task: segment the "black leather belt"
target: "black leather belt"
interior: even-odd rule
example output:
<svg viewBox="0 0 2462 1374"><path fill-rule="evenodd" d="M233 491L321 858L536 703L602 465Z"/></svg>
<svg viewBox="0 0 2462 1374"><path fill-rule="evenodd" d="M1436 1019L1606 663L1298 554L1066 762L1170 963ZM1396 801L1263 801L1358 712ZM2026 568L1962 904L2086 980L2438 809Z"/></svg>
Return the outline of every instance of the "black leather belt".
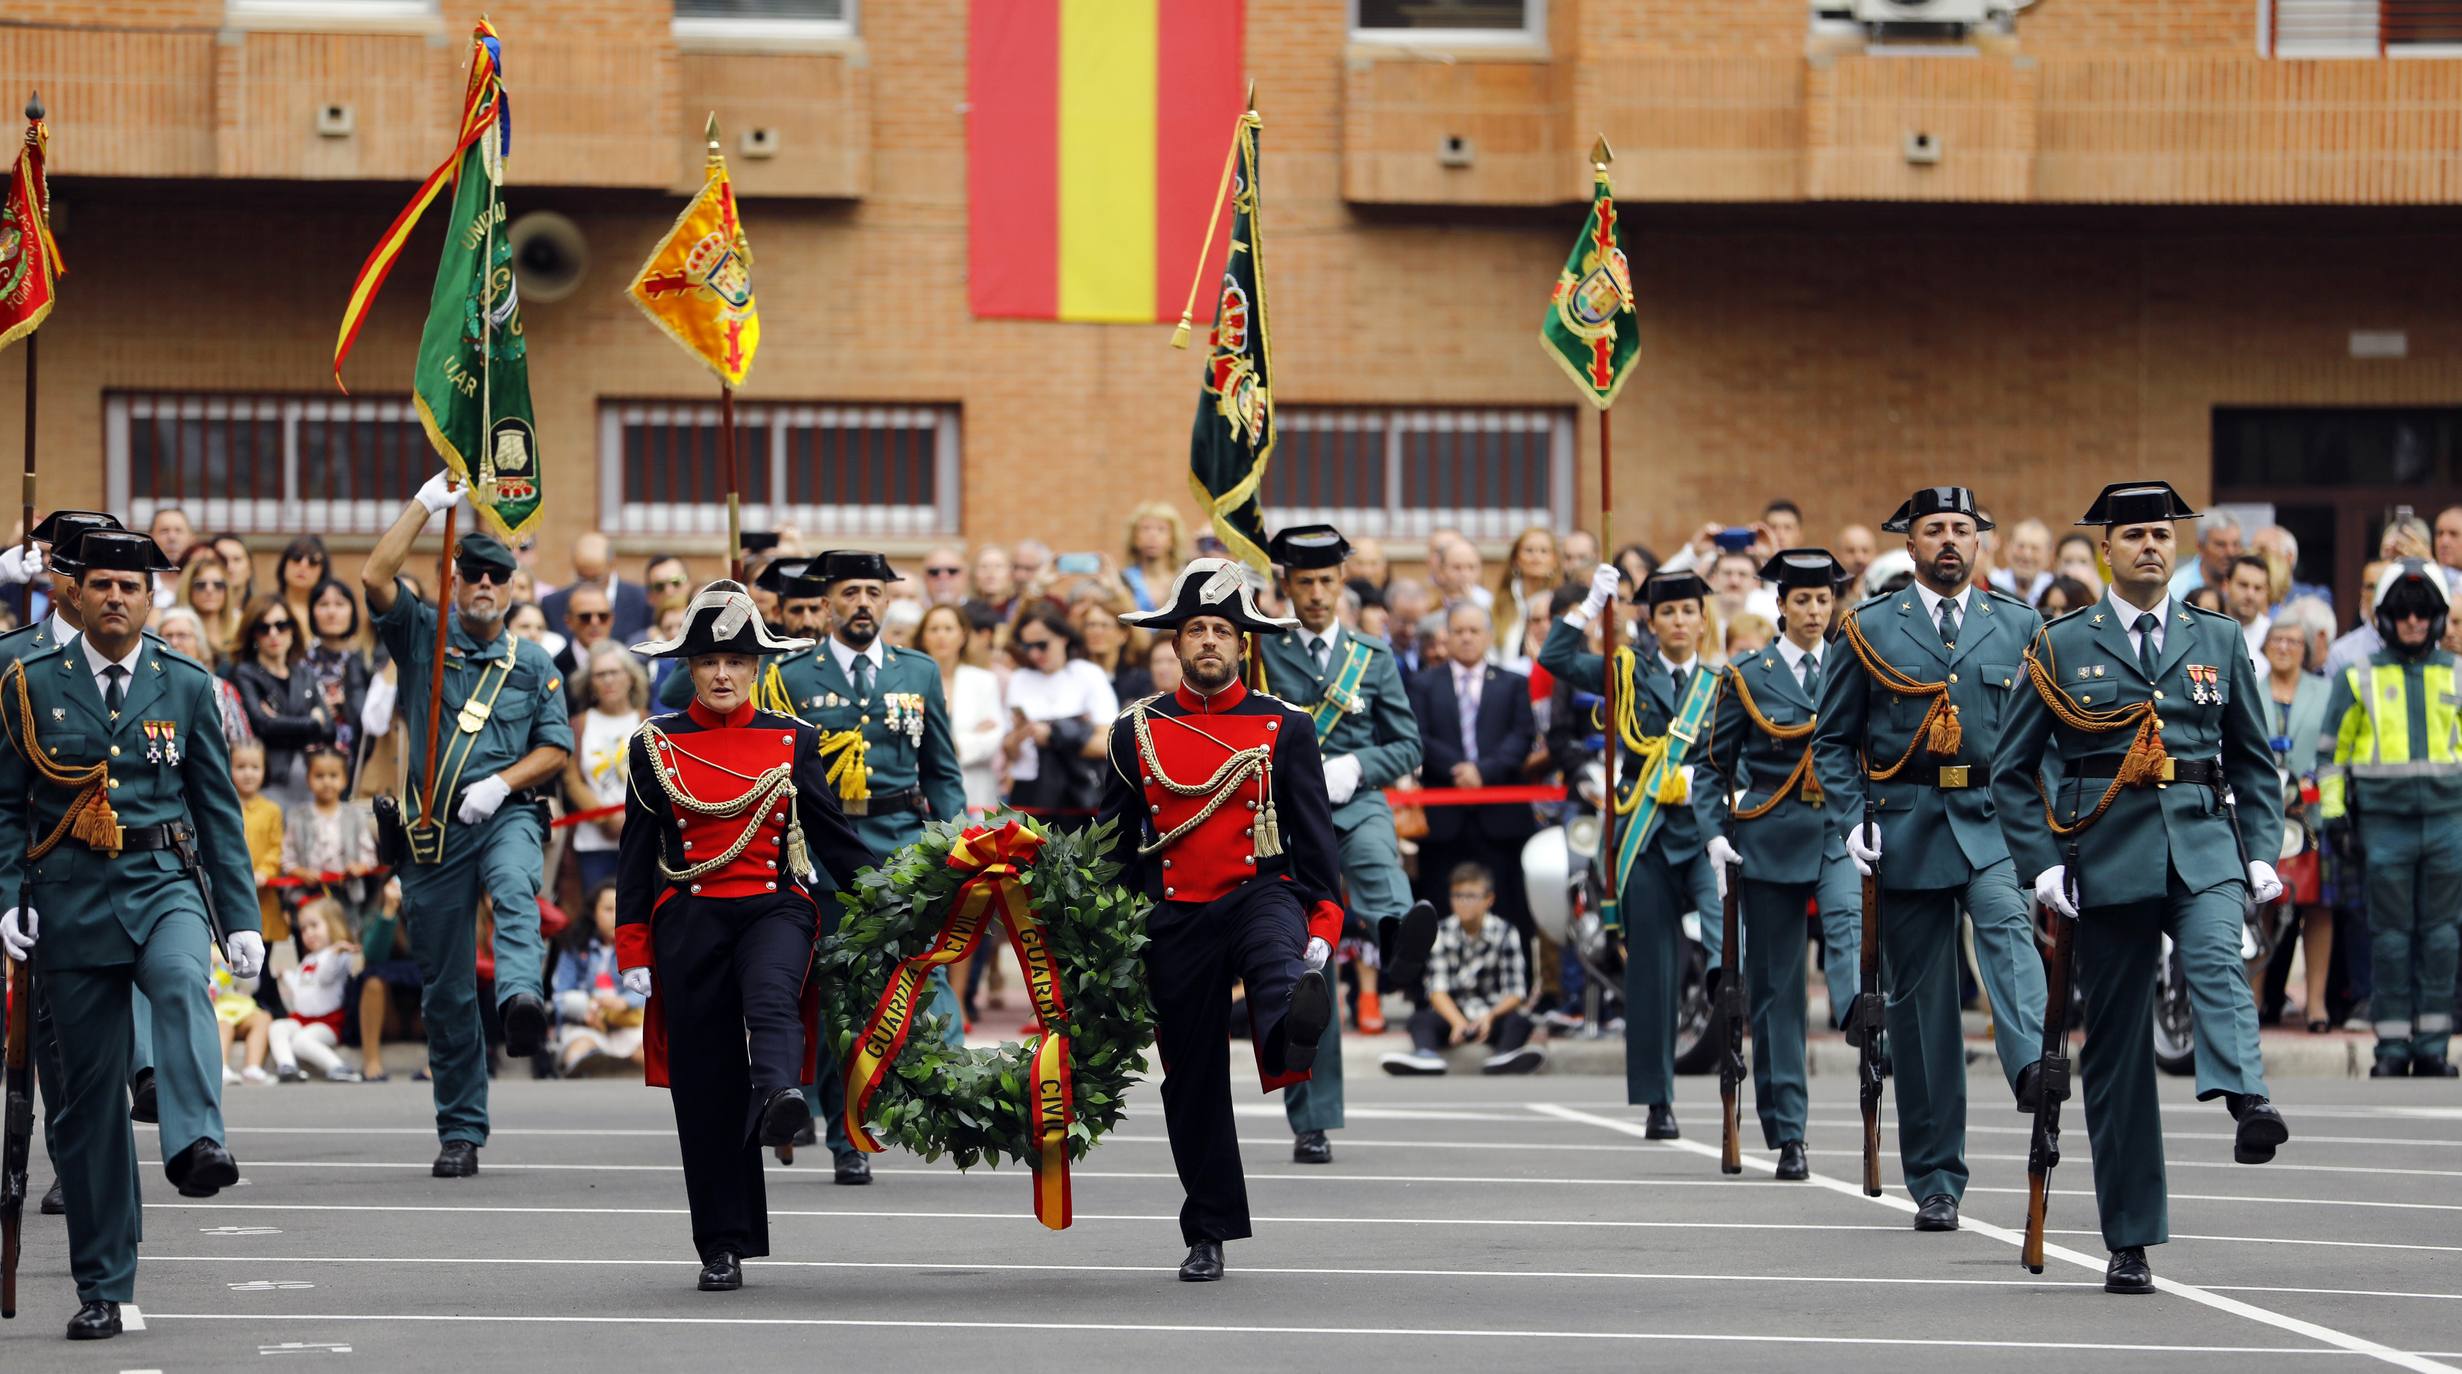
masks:
<svg viewBox="0 0 2462 1374"><path fill-rule="evenodd" d="M842 801L841 808L844 814L857 817L895 814L923 810L925 805L923 789L919 786L886 791L874 791L868 798Z"/></svg>
<svg viewBox="0 0 2462 1374"><path fill-rule="evenodd" d="M2227 785L2220 762L2213 760L2165 757L2157 783L2189 783L2220 789ZM2069 769L2080 778L2102 780L2117 776L2126 754L2100 754L2072 761Z"/></svg>
<svg viewBox="0 0 2462 1374"><path fill-rule="evenodd" d="M173 849L183 840L191 838L193 833L185 820L157 825L121 827L119 848L121 852L145 851Z"/></svg>

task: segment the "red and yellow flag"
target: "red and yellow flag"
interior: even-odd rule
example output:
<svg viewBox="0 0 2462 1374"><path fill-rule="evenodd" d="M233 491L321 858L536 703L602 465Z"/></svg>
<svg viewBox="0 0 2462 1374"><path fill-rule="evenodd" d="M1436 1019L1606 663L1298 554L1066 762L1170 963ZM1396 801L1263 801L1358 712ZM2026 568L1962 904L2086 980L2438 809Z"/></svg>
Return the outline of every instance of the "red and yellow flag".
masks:
<svg viewBox="0 0 2462 1374"><path fill-rule="evenodd" d="M682 213L627 289L627 295L654 324L711 370L729 387L741 387L752 365L761 332L751 280L752 256L738 214L713 115L708 126L708 152L704 186Z"/></svg>
<svg viewBox="0 0 2462 1374"><path fill-rule="evenodd" d="M47 133L38 104L30 104L24 143L11 174L4 201L0 203L0 347L32 333L50 313L56 294L55 277L65 275L49 225L50 202L45 166Z"/></svg>
<svg viewBox="0 0 2462 1374"><path fill-rule="evenodd" d="M1221 134L1243 110L1243 0L1002 0L970 6L968 167L970 299L975 316L1106 322L1177 321L1190 269L1202 245L1219 180ZM1219 237L1201 280L1218 276L1228 246Z"/></svg>

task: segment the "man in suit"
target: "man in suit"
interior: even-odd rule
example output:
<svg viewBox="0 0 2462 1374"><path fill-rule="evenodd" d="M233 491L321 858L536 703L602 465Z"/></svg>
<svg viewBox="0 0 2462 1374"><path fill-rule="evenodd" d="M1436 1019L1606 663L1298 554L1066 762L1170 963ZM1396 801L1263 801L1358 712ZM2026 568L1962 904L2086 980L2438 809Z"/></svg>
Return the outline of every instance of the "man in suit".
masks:
<svg viewBox="0 0 2462 1374"><path fill-rule="evenodd" d="M1488 664L1493 632L1488 611L1464 599L1447 612L1442 660L1432 660L1414 682L1414 710L1422 731L1422 783L1431 791L1519 784L1537 734L1526 677ZM1531 966L1533 929L1522 876L1521 847L1537 827L1527 802L1468 806L1431 805L1427 809L1429 831L1421 852L1445 855L1450 862L1424 866L1423 894L1433 900L1445 898L1452 862L1478 862L1496 876L1497 911L1522 939L1526 966Z"/></svg>
<svg viewBox="0 0 2462 1374"><path fill-rule="evenodd" d="M2289 1135L2268 1097L2259 1054L2257 1015L2240 955L2244 902L2271 903L2283 890L2268 862L2281 836L2280 789L2262 713L2262 689L2234 619L2188 606L2171 594L2176 520L2195 516L2166 482L2108 486L2080 524L2100 527L2113 582L2106 596L2061 617L2035 634L1992 768L1992 786L2009 848L2042 905L2075 922L2073 956L2086 1011L2080 1070L2102 1234L2109 1251L2106 1292L2146 1295L2156 1291L2144 1248L2168 1240L2164 1154L2152 1042L2153 1000L2163 935L2171 936L2189 987L2199 1099L2222 1098L2236 1123L2233 1156L2242 1165L2267 1162ZM2042 780L2053 766L2060 781L2048 796Z"/></svg>
<svg viewBox="0 0 2462 1374"><path fill-rule="evenodd" d="M1274 536L1269 547L1298 626L1260 640L1266 690L1310 716L1322 751L1349 913L1372 939L1384 920L1402 917L1411 904L1391 812L1382 790L1417 769L1422 754L1420 731L1392 650L1384 640L1346 630L1338 615L1350 545L1332 526L1287 527ZM1294 1162L1328 1164L1333 1156L1325 1133L1344 1125L1338 1016L1327 1027L1313 1078L1285 1091L1286 1116L1295 1136ZM1382 1017L1372 985L1363 981L1359 1014L1362 1031L1381 1029Z"/></svg>
<svg viewBox="0 0 2462 1374"><path fill-rule="evenodd" d="M106 1339L121 1332L120 1305L133 1299L140 1225L135 1142L124 1099L135 990L142 987L156 1010L164 1172L184 1197L207 1198L240 1181L219 1110L220 1048L210 996L211 943L218 924L232 973L253 978L266 954L214 679L202 665L162 649L141 631L151 608L150 576L171 567L151 538L131 532L95 529L77 539L79 637L29 654L0 674L0 702L7 728L0 750L0 889L12 904L0 919L0 942L11 959L33 958L60 1036L59 1157L67 1203L71 1266L81 1306L66 1332L71 1340Z"/></svg>
<svg viewBox="0 0 2462 1374"><path fill-rule="evenodd" d="M645 588L619 578L613 570L612 546L606 535L594 531L577 538L570 554L575 575L572 584L545 595L540 604L550 631L571 638L566 618L573 591L584 586L596 586L606 594L613 617L611 633L630 643L651 626L651 612Z"/></svg>
<svg viewBox="0 0 2462 1374"><path fill-rule="evenodd" d="M1910 586L1857 604L1843 622L1838 663L1826 670L1812 750L1815 775L1859 874L1878 870L1885 899L1879 930L1888 990L1886 1025L1892 1049L1901 1159L1907 1188L1921 1203L1913 1225L1920 1231L1953 1231L1969 1171L1965 1161L1966 1063L1959 991L1959 911L1971 917L1977 959L1994 1018L1994 1048L2022 1110L2029 1110L2046 994L2042 958L1989 784L1989 765L2012 701L2025 690L2024 654L2041 620L2023 601L1974 583L1977 542L1990 525L1964 487L1927 487L1916 492L1882 528L1903 535L1916 572Z"/></svg>

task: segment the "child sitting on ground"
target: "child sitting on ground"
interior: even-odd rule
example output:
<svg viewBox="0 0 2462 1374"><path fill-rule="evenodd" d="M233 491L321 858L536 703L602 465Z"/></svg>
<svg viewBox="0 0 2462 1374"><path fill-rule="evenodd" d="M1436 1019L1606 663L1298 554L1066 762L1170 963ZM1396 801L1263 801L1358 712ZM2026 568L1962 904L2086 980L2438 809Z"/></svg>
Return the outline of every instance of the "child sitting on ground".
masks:
<svg viewBox="0 0 2462 1374"><path fill-rule="evenodd" d="M1463 862L1449 873L1450 916L1440 925L1424 974L1427 1004L1414 1013L1408 1026L1414 1050L1382 1056L1382 1068L1393 1075L1440 1075L1448 1072L1442 1049L1453 1045L1486 1044L1492 1049L1482 1071L1489 1074L1529 1073L1544 1063L1544 1050L1528 1043L1534 1027L1523 1010L1530 981L1520 939L1508 924L1491 916L1496 894L1492 873L1484 865Z"/></svg>
<svg viewBox="0 0 2462 1374"><path fill-rule="evenodd" d="M222 1081L226 1086L243 1082L260 1085L269 1081L264 1066L268 1045L271 1017L256 1001L257 978L239 979L230 970L217 946L212 952L211 989L221 1053ZM244 1072L234 1072L228 1061L233 1042L245 1037Z"/></svg>
<svg viewBox="0 0 2462 1374"><path fill-rule="evenodd" d="M348 929L340 905L329 897L314 900L299 911L296 934L303 953L297 967L282 972L280 981L289 1015L271 1024L271 1048L277 1076L286 1083L305 1080L301 1060L319 1070L328 1081L357 1082L361 1076L347 1068L336 1052L343 1026L345 994L358 948L348 942Z"/></svg>
<svg viewBox="0 0 2462 1374"><path fill-rule="evenodd" d="M604 1057L629 1061L637 1065L645 1062L642 1025L644 1001L619 987L615 937L617 904L615 882L606 880L592 889L588 901L592 925L574 924L555 972L554 997L562 1029L557 1050L559 1071L569 1077L591 1060Z"/></svg>

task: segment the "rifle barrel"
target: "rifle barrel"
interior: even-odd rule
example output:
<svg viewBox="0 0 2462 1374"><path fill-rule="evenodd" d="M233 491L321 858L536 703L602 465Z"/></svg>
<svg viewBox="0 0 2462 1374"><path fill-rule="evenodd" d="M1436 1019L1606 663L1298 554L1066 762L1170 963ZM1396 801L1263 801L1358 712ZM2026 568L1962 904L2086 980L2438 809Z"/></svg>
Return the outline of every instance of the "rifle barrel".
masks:
<svg viewBox="0 0 2462 1374"><path fill-rule="evenodd" d="M1860 1038L1859 1051L1860 1104L1863 1117L1863 1189L1866 1196L1881 1197L1879 1113L1883 1078L1880 1040L1882 1020L1881 1000L1881 882L1876 864L1874 872L1863 877L1861 939L1859 954L1859 994L1852 1022ZM1875 807L1871 796L1866 795L1863 821L1868 837L1875 832Z"/></svg>

